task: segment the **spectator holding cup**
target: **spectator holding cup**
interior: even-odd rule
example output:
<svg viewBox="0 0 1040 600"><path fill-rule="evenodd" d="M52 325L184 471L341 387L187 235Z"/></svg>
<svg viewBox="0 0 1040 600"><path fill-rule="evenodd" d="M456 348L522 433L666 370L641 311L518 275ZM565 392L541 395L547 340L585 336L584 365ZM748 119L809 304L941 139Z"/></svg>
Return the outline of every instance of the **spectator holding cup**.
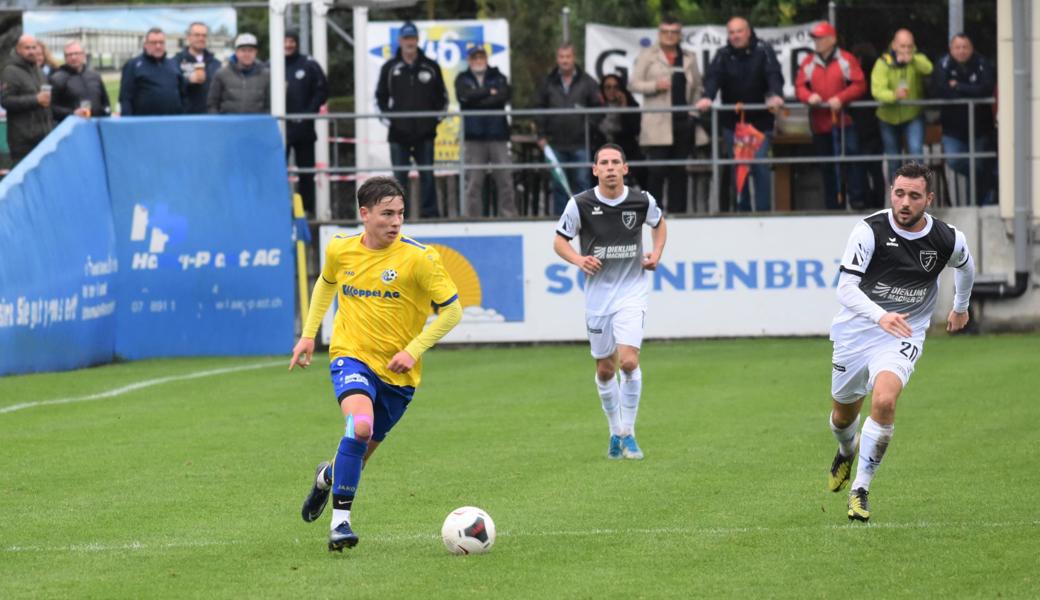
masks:
<svg viewBox="0 0 1040 600"><path fill-rule="evenodd" d="M40 51L37 41L33 36L26 34L19 37L15 50L15 55L0 73L0 103L6 111L8 124L7 136L12 162L17 163L29 153L53 128L53 121L50 107L52 98L51 86L44 77L37 63L37 55Z"/></svg>
<svg viewBox="0 0 1040 600"><path fill-rule="evenodd" d="M934 67L924 53L917 52L913 35L908 29L900 29L895 33L888 52L878 59L871 74L871 91L874 98L882 104L877 111L885 155L896 156L901 155L904 138L907 153L911 155L921 155L923 151L924 129L923 110L921 106L907 106L905 102L925 98L926 85ZM900 158L888 158L888 178L890 183L901 163Z"/></svg>
<svg viewBox="0 0 1040 600"><path fill-rule="evenodd" d="M78 40L70 40L64 46L65 63L50 78L52 89L52 109L55 121L60 122L70 115L86 118L93 116L107 116L110 112L110 100L100 74L87 68L85 50Z"/></svg>

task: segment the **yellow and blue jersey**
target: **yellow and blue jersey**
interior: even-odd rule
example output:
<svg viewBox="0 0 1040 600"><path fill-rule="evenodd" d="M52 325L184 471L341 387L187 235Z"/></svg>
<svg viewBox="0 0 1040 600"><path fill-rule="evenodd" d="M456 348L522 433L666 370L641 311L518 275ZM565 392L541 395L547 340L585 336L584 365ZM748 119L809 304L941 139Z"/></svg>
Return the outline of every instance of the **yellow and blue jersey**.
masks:
<svg viewBox="0 0 1040 600"><path fill-rule="evenodd" d="M457 288L447 272L437 250L403 236L385 249L372 250L362 244L363 234L336 236L327 246L325 263L321 276L325 281L336 285L338 302L330 348L330 358L351 357L363 362L387 384L417 387L421 378L422 364L421 357L412 369L404 373L393 373L386 367L395 354L404 348L422 331L433 305L444 306L458 299Z"/></svg>

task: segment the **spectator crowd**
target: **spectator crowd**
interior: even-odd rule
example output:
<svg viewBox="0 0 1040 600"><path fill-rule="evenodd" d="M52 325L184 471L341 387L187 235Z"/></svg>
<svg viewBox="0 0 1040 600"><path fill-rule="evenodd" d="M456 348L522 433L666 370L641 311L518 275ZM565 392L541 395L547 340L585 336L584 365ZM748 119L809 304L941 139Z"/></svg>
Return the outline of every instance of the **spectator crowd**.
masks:
<svg viewBox="0 0 1040 600"><path fill-rule="evenodd" d="M559 215L570 196L592 186L589 164L591 150L606 142L619 145L629 160L672 161L668 164L631 168L626 183L650 192L668 213L683 213L695 206L687 185L688 171L676 162L707 155L704 148L716 142L722 158L761 159L771 155L778 112L785 106L783 74L774 49L758 36L747 19L737 16L727 21L727 43L716 51L701 74L696 55L682 47L682 24L674 16L661 19L656 41L640 51L629 74L607 73L598 81L578 64L576 47L566 42L555 49L555 66L539 84L534 107L546 111L533 120L534 140L543 155L566 166L552 180L548 210ZM814 155L822 157L886 154L889 178L905 156L923 156L926 127L924 107L910 102L927 98L951 100L992 98L995 92L995 68L963 32L950 39L949 52L933 61L917 49L912 31L899 29L879 57L868 45L842 49L834 25L821 21L811 28L814 50L802 60L795 73L795 100L807 106ZM439 64L421 50L417 25L406 21L398 31L398 49L381 67L375 95L380 112L387 114L390 156L396 178L405 186L413 165L418 174L421 219L441 217L433 169L438 117L394 117L394 112L446 112L451 84L463 112L507 109L512 98L508 77L489 63L485 45L468 47L467 68L446 84ZM124 116L195 114L265 113L270 111L270 70L258 57L258 37L243 32L234 40L234 53L224 65L207 47L209 28L199 21L188 26L185 48L168 57L165 33L156 27L145 34L141 53L123 65L117 111ZM87 64L87 50L78 40L65 43L63 65L32 35L22 35L0 77L11 159L17 163L59 122L69 117L107 117L114 111L100 75ZM462 152L467 167L462 214L470 217L518 215L508 120L504 115L464 114ZM886 178L879 161L820 161L825 209L881 207ZM980 153L996 148L995 112L990 104L975 105L973 141L968 126L968 104L946 104L938 111L943 152L954 155L945 161L954 173L968 177L971 162L964 156L972 145ZM299 52L299 35L291 31L285 36L286 112L318 114L328 99L328 82L319 64ZM772 166L757 161L729 174L725 192L734 211L769 211L774 207ZM286 156L303 169L314 167L314 120L289 120L286 124ZM995 202L995 160L975 159L975 196L980 204ZM762 109L718 112L718 140L710 140L709 113L717 104L766 106ZM307 212L314 213L314 175L300 174L299 187ZM586 113L589 107L639 108L638 94L647 112ZM862 100L877 100L878 108L849 107Z"/></svg>

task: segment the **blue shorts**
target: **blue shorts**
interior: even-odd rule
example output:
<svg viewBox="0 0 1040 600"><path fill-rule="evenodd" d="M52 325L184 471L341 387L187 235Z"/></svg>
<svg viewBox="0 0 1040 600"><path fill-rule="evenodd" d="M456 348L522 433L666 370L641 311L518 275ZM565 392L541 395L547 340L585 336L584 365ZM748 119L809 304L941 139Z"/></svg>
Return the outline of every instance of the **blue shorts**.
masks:
<svg viewBox="0 0 1040 600"><path fill-rule="evenodd" d="M330 374L337 401L341 402L348 394L360 394L368 396L372 401L374 417L372 440L381 442L404 414L415 392L415 388L410 386L396 386L385 383L361 361L346 356L332 361L330 365Z"/></svg>

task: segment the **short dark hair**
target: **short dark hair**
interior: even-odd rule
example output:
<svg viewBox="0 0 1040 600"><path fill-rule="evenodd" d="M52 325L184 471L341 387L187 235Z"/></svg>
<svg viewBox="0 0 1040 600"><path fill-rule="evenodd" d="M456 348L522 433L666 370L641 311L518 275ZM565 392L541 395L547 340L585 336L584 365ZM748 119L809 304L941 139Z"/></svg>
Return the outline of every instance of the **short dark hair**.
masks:
<svg viewBox="0 0 1040 600"><path fill-rule="evenodd" d="M595 153L593 162L594 164L598 162L598 156L601 151L606 150L615 150L619 152L623 163L628 161L627 160L625 153L621 146L614 143L606 143L598 148Z"/></svg>
<svg viewBox="0 0 1040 600"><path fill-rule="evenodd" d="M951 37L950 41L951 45L953 41L959 38L966 40L968 43L974 45L972 40L967 33L963 32L958 32Z"/></svg>
<svg viewBox="0 0 1040 600"><path fill-rule="evenodd" d="M186 34L190 34L192 28L197 27L195 26L200 26L205 28L208 35L209 29L210 29L208 25L202 22L198 21L194 21L188 25L186 30Z"/></svg>
<svg viewBox="0 0 1040 600"><path fill-rule="evenodd" d="M564 42L557 46L556 52L565 50L569 50L576 55L576 50L574 44L570 42Z"/></svg>
<svg viewBox="0 0 1040 600"><path fill-rule="evenodd" d="M364 207L370 209L386 198L400 197L404 199L405 193L402 187L394 178L385 176L376 176L368 179L357 189L357 202L359 207Z"/></svg>
<svg viewBox="0 0 1040 600"><path fill-rule="evenodd" d="M161 28L157 27L153 27L149 29L148 29L145 35L145 38L155 34L162 34L165 36L164 32Z"/></svg>
<svg viewBox="0 0 1040 600"><path fill-rule="evenodd" d="M675 15L671 14L666 14L660 19L660 24L672 25L677 24L681 24L681 22Z"/></svg>
<svg viewBox="0 0 1040 600"><path fill-rule="evenodd" d="M911 161L905 163L897 169L893 177L893 183L896 177L903 177L909 179L924 179L926 184L925 193L931 193L932 189L932 170L927 166L918 162Z"/></svg>

